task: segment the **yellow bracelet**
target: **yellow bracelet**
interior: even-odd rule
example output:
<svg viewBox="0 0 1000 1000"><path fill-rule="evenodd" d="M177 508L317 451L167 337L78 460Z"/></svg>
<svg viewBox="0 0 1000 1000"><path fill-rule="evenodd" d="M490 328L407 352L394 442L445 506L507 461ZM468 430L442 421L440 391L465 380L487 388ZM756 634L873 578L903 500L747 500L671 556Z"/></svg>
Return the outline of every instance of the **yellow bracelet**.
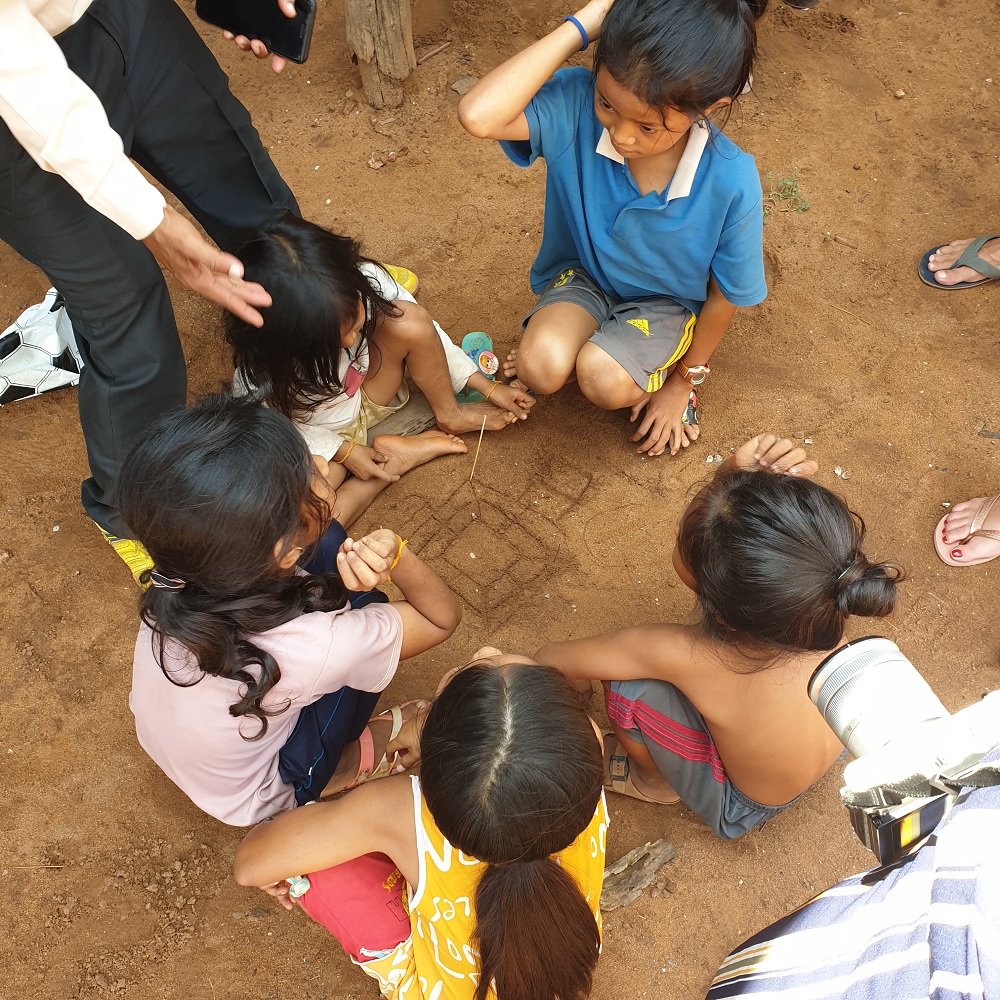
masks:
<svg viewBox="0 0 1000 1000"><path fill-rule="evenodd" d="M399 546L394 560L389 568L390 571L395 568L401 556L404 546L408 544L408 540L403 539L397 534L396 536L399 543Z"/></svg>
<svg viewBox="0 0 1000 1000"><path fill-rule="evenodd" d="M408 543L408 539L403 539L397 533L396 535L399 545L395 558L389 568L389 571L386 578L387 582L391 582L391 572L396 566L401 556L403 549Z"/></svg>
<svg viewBox="0 0 1000 1000"><path fill-rule="evenodd" d="M488 401L495 390L501 383L499 382L494 382L492 387L485 396L485 400Z"/></svg>
<svg viewBox="0 0 1000 1000"><path fill-rule="evenodd" d="M350 443L343 457L339 459L334 458L334 463L343 465L347 460L352 451L356 445L357 442L350 442Z"/></svg>

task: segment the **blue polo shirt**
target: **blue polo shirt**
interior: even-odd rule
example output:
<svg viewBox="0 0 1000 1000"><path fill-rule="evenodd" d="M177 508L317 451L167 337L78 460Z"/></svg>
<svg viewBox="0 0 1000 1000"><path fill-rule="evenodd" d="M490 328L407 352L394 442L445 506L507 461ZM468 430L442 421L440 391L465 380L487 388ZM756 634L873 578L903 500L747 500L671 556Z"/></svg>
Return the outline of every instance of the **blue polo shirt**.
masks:
<svg viewBox="0 0 1000 1000"><path fill-rule="evenodd" d="M767 295L764 273L762 188L754 160L713 127L693 126L678 168L666 190L642 196L626 164L619 162L605 140L610 156L596 151L605 131L594 113L594 75L584 67L561 68L545 83L526 108L530 140L500 142L505 154L517 165L526 167L542 156L547 164L543 241L530 273L531 288L538 294L553 277L568 267L581 267L602 289L624 301L666 295L698 314L707 297L709 275L713 276L726 299L737 307L759 304Z"/></svg>

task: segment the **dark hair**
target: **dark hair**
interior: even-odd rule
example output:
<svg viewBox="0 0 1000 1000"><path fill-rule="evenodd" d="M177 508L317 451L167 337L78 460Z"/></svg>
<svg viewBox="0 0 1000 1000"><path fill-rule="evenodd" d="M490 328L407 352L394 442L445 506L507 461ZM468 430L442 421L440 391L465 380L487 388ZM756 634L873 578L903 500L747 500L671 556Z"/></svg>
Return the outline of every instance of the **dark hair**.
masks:
<svg viewBox="0 0 1000 1000"><path fill-rule="evenodd" d="M655 109L675 108L694 119L706 118L711 105L724 98L736 99L748 83L756 54L756 22L766 10L768 0L616 0L605 18L595 48L594 73L604 66L616 82Z"/></svg>
<svg viewBox="0 0 1000 1000"><path fill-rule="evenodd" d="M292 546L295 533L307 523L327 525L332 515L327 505L311 491L313 467L307 446L289 419L249 397L212 396L185 411L174 412L160 419L128 456L118 478L116 505L134 536L147 548L158 574L184 583L177 590L150 586L141 597L141 619L154 631L156 660L170 681L180 683L165 669L164 646L169 639L188 649L203 673L232 679L247 687L244 695L229 708L232 715L260 719L259 739L267 731L267 719L288 707L264 708L261 701L282 676L278 661L250 639L309 611L330 611L344 605L347 594L338 576L330 574L303 575L281 570L275 557L275 545Z"/></svg>
<svg viewBox="0 0 1000 1000"><path fill-rule="evenodd" d="M289 214L245 244L236 254L243 263L245 280L261 283L271 296L272 306L260 309L264 327L257 329L227 311L224 315L225 336L232 349L234 365L251 387L260 387L268 405L290 417L311 410L342 391L339 368L343 352L340 330L355 318L359 302L363 303L367 314L360 332L358 348L372 337L379 316L398 316L399 309L381 295L359 268L364 263L375 264L362 256L356 241Z"/></svg>
<svg viewBox="0 0 1000 1000"><path fill-rule="evenodd" d="M865 524L837 494L807 479L763 471L734 471L715 476L696 496L680 524L677 540L679 555L695 580L703 630L714 640L743 646L748 652L773 656L781 652L827 651L840 644L848 616L885 617L894 610L902 570L889 563L870 563L862 551Z"/></svg>
<svg viewBox="0 0 1000 1000"><path fill-rule="evenodd" d="M474 1000L485 1000L493 983L498 1000L576 1000L589 994L601 941L594 915L577 885L551 856L569 846L590 824L602 792L603 765L600 747L588 716L568 680L554 668L524 664L500 666L472 665L457 674L433 704L421 737L421 787L426 803L441 833L462 852L487 864L474 898L476 925L473 936L481 974Z"/></svg>

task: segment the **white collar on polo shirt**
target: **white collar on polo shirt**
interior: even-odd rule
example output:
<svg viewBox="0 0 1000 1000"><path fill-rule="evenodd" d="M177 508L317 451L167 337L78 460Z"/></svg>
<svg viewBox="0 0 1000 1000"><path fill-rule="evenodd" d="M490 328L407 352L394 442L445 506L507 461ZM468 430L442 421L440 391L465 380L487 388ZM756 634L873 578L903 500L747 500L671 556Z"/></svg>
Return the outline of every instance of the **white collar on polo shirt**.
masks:
<svg viewBox="0 0 1000 1000"><path fill-rule="evenodd" d="M689 196L695 175L709 138L709 130L706 124L695 122L690 131L686 146L670 182L666 198L666 202ZM624 163L626 159L616 151L611 141L608 131L604 128L595 151L599 154L620 163Z"/></svg>

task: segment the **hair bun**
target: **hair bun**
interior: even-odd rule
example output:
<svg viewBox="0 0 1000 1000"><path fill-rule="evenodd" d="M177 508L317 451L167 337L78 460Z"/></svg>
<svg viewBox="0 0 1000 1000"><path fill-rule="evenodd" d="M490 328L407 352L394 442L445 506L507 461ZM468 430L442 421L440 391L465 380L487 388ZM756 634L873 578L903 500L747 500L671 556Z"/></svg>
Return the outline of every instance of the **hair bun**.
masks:
<svg viewBox="0 0 1000 1000"><path fill-rule="evenodd" d="M843 614L869 617L886 617L894 610L898 596L898 583L903 574L900 568L890 563L871 563L860 553L855 553L851 562L838 578L836 588L836 603Z"/></svg>

